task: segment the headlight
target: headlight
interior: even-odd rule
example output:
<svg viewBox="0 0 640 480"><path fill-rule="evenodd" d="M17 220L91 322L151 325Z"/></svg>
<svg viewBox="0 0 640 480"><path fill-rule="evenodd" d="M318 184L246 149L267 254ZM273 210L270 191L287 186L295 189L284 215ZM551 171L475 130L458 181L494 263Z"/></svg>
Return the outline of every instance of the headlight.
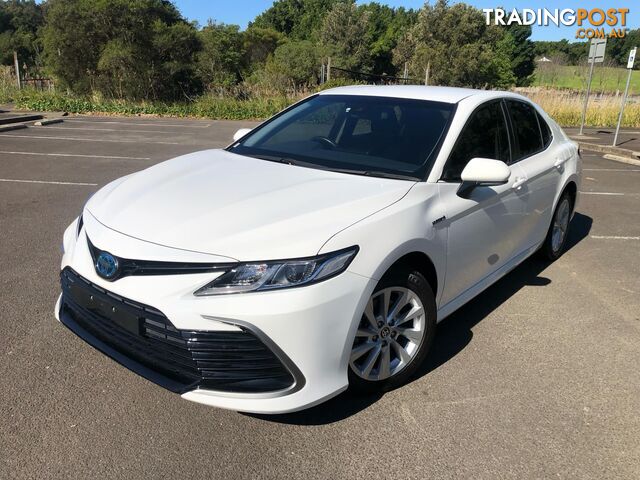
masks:
<svg viewBox="0 0 640 480"><path fill-rule="evenodd" d="M311 284L330 278L343 272L348 266L358 251L358 247L350 247L350 248L310 258L278 261L247 263L240 264L225 273L213 281L194 292L195 296L202 296L268 290L294 287Z"/></svg>
<svg viewBox="0 0 640 480"><path fill-rule="evenodd" d="M87 199L82 207L78 220L76 233L76 237L79 237L80 234L83 226L83 216L86 205L94 194L95 193L92 193L88 195Z"/></svg>
<svg viewBox="0 0 640 480"><path fill-rule="evenodd" d="M76 237L77 238L78 238L81 232L83 225L83 212L82 210L77 220Z"/></svg>

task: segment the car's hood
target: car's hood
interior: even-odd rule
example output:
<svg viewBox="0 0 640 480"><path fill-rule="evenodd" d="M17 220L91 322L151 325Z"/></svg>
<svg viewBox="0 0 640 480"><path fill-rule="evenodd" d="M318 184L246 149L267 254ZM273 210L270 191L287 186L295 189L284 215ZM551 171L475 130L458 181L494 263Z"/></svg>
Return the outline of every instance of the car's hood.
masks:
<svg viewBox="0 0 640 480"><path fill-rule="evenodd" d="M171 247L225 256L241 260L253 260L302 257L316 254L325 242L337 232L401 199L415 182L338 173L271 162L238 155L221 150L208 150L185 155L159 164L111 183L95 194L87 204L87 209L102 224L114 230L139 239Z"/></svg>

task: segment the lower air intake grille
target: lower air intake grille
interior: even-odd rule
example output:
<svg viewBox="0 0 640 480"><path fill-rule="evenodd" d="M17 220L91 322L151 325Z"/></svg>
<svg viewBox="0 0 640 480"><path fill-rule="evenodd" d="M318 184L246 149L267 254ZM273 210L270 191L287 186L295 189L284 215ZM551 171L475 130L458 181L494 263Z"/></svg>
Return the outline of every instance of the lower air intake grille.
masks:
<svg viewBox="0 0 640 480"><path fill-rule="evenodd" d="M62 298L61 319L64 324L89 343L137 373L179 394L197 388L240 393L264 393L287 389L294 384L293 376L276 355L258 338L248 330L228 332L177 330L161 312L153 308L116 295L90 282L68 267L61 272Z"/></svg>

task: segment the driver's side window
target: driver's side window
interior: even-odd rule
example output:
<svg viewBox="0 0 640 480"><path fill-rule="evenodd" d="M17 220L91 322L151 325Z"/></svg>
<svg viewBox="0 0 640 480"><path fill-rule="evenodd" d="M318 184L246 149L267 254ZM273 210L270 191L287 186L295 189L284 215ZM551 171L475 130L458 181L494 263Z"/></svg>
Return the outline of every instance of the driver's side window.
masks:
<svg viewBox="0 0 640 480"><path fill-rule="evenodd" d="M443 173L442 180L449 182L461 182L461 173L470 160L477 157L501 160L508 164L510 160L510 154L508 134L505 116L500 101L493 101L478 108L470 117L462 131L445 165Z"/></svg>

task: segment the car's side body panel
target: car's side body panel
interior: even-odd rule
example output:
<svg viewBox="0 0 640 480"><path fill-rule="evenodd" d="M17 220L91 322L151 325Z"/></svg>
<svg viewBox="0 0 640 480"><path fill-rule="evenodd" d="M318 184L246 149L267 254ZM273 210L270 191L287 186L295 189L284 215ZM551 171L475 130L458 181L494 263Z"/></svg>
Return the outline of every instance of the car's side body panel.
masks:
<svg viewBox="0 0 640 480"><path fill-rule="evenodd" d="M525 233L522 227L526 216L526 201L519 189L513 186L521 175L519 168L515 166L508 181L503 185L474 189L466 199L457 194L460 185L442 182L438 184L440 199L446 211L446 225L448 229L447 260L447 276L441 301L443 305L448 303L469 288L509 262L512 258L520 253L525 239Z"/></svg>
<svg viewBox="0 0 640 480"><path fill-rule="evenodd" d="M372 252L372 260L362 253L349 269L378 280L400 257L414 251L426 254L435 265L438 279L437 301L439 306L438 321L443 319L518 265L538 249L545 237L550 224L552 214L562 191L571 181L579 188L580 165L576 146L553 121L539 107L520 95L503 92L489 92L489 95L471 96L460 100L456 114L428 180L415 186L401 202L336 234L320 251L331 251L358 239L364 243L363 251ZM506 185L479 189L467 200L457 195L459 183L445 183L439 181L445 163L470 114L484 103L504 98L524 101L534 106L551 128L553 137L551 144L542 152L511 164L512 175ZM380 232L395 232L405 240L400 247L394 243L394 237ZM438 196L434 197L433 187L438 187ZM519 185L513 186L516 179L520 180ZM439 260L444 253L445 261Z"/></svg>

